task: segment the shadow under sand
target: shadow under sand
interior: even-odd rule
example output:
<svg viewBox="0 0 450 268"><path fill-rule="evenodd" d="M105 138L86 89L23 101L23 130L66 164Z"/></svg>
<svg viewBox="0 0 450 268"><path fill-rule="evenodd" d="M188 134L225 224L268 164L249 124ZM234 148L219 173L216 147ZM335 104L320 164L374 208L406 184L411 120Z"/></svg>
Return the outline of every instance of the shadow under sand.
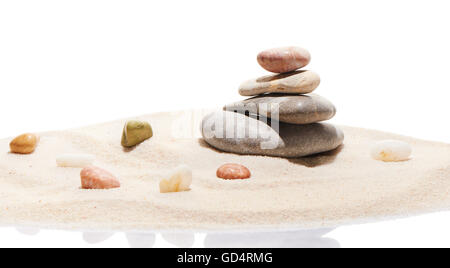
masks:
<svg viewBox="0 0 450 268"><path fill-rule="evenodd" d="M126 237L130 248L153 248L156 241L156 234L151 233L147 233L129 232L131 233L126 233Z"/></svg>
<svg viewBox="0 0 450 268"><path fill-rule="evenodd" d="M331 151L326 152L313 155L300 158L291 158L287 160L290 162L296 164L305 166L311 168L315 167L329 164L333 163L337 156L342 150L344 147L344 145L340 145L339 147Z"/></svg>
<svg viewBox="0 0 450 268"><path fill-rule="evenodd" d="M199 138L198 141L198 143L201 147L209 149L217 153L226 154L231 154L231 153L223 151L221 151L209 145L203 138Z"/></svg>
<svg viewBox="0 0 450 268"><path fill-rule="evenodd" d="M135 146L131 147L122 147L122 149L124 153L128 153L134 151L134 149L137 147Z"/></svg>
<svg viewBox="0 0 450 268"><path fill-rule="evenodd" d="M131 147L123 147L122 145L122 149L124 153L128 153L133 151L141 145L143 143L140 143L136 145Z"/></svg>
<svg viewBox="0 0 450 268"><path fill-rule="evenodd" d="M265 232L243 233L233 233L225 234L227 233L208 234L204 241L205 248L341 248L340 244L336 239L322 237L323 235L332 230L329 229L323 229L326 231L323 234L314 230L277 232Z"/></svg>

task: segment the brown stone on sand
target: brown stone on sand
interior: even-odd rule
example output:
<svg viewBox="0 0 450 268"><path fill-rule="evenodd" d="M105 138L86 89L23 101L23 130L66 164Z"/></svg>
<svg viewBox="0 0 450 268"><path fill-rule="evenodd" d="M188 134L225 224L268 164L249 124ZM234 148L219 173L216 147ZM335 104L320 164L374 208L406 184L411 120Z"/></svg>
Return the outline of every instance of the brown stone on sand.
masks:
<svg viewBox="0 0 450 268"><path fill-rule="evenodd" d="M210 114L204 117L202 123L202 134L204 141L213 147L221 151L238 154L247 155L254 155L271 156L289 158L297 158L333 150L340 146L343 142L344 138L344 133L337 127L330 124L322 123L317 123L302 125L291 124L279 122L270 122L270 124L265 120L260 118L259 120L243 114L224 111L219 111Z"/></svg>

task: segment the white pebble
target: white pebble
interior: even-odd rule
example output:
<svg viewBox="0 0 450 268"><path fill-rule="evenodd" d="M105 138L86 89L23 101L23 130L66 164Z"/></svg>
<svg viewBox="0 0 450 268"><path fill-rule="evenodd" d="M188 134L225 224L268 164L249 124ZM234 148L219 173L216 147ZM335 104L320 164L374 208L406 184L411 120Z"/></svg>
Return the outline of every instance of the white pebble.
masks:
<svg viewBox="0 0 450 268"><path fill-rule="evenodd" d="M376 143L371 150L371 155L373 159L387 162L404 161L409 159L411 155L412 151L411 146L407 143L402 141L394 140L385 140Z"/></svg>
<svg viewBox="0 0 450 268"><path fill-rule="evenodd" d="M190 186L192 182L192 170L186 165L181 165L175 169L171 174L169 177L169 179L165 179L161 180L160 185L160 192L162 193L175 192L186 191L190 190Z"/></svg>
<svg viewBox="0 0 450 268"><path fill-rule="evenodd" d="M87 167L93 165L95 158L93 155L85 154L65 154L58 156L56 159L57 165L60 167L65 167L82 168Z"/></svg>

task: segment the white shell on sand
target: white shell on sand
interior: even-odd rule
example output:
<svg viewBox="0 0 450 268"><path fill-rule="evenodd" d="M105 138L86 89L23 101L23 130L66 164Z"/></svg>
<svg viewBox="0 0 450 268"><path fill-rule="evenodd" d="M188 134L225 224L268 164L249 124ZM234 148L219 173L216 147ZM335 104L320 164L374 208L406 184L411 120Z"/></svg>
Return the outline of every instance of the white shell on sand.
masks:
<svg viewBox="0 0 450 268"><path fill-rule="evenodd" d="M57 165L60 167L64 167L83 168L92 165L96 158L92 155L86 154L62 154L64 155L59 155L56 159Z"/></svg>
<svg viewBox="0 0 450 268"><path fill-rule="evenodd" d="M373 159L387 162L402 161L408 160L411 156L412 150L411 146L407 143L402 141L394 140L385 140L376 143L371 150L371 155Z"/></svg>
<svg viewBox="0 0 450 268"><path fill-rule="evenodd" d="M186 191L190 190L190 186L192 182L192 171L189 166L185 165L180 165L175 169L169 177L169 179L163 179L160 183L160 193L177 192Z"/></svg>

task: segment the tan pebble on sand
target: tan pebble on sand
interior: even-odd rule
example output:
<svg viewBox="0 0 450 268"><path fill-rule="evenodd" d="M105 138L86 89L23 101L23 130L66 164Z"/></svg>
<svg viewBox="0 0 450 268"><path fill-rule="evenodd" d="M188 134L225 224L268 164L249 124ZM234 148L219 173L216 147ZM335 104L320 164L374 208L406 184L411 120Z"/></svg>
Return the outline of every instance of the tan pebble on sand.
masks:
<svg viewBox="0 0 450 268"><path fill-rule="evenodd" d="M192 172L190 168L186 165L180 165L175 169L169 177L170 178L161 180L160 185L160 192L162 193L177 192L186 191L190 190L190 186L192 182Z"/></svg>
<svg viewBox="0 0 450 268"><path fill-rule="evenodd" d="M35 134L27 133L28 134L23 134L17 137L13 140L11 141L10 145L10 149L12 153L23 154L29 154L34 152L36 148L39 141L39 137Z"/></svg>
<svg viewBox="0 0 450 268"><path fill-rule="evenodd" d="M251 173L250 173L249 169L242 165L236 164L231 164L233 163L229 164L225 164L220 167L217 171L216 174L218 178L220 178L228 180L243 179L247 179L251 177Z"/></svg>
<svg viewBox="0 0 450 268"><path fill-rule="evenodd" d="M106 189L119 188L120 184L114 175L113 175L107 171L100 168L91 166L83 169L80 174L81 176L82 189Z"/></svg>

